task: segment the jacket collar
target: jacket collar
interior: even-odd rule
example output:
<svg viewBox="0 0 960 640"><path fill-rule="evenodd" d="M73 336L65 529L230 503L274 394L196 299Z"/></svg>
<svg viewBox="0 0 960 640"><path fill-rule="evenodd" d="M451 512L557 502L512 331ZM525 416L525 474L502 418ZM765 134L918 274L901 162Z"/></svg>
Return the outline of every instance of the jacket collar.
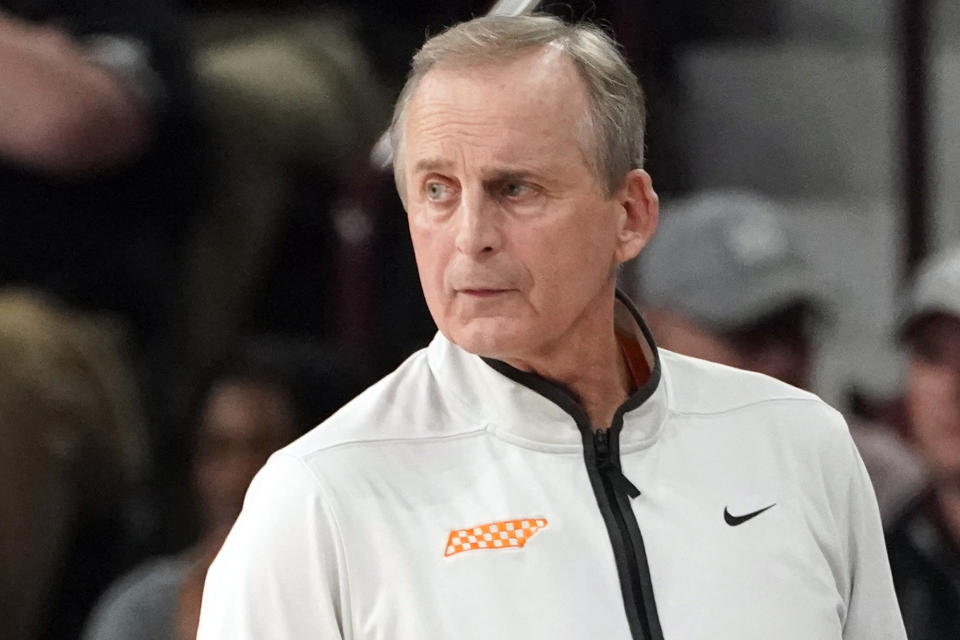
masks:
<svg viewBox="0 0 960 640"><path fill-rule="evenodd" d="M428 348L428 362L441 388L452 397L476 420L498 436L520 445L541 449L578 450L582 447L582 432L591 428L583 409L565 389L537 375L521 371L501 361L477 356L463 350L438 333ZM666 413L666 394L660 357L652 336L636 309L626 296L617 291L615 322L618 330L631 336L642 345L651 373L645 385L637 390L618 410L612 426L612 433L619 433L620 451L649 447L659 436Z"/></svg>

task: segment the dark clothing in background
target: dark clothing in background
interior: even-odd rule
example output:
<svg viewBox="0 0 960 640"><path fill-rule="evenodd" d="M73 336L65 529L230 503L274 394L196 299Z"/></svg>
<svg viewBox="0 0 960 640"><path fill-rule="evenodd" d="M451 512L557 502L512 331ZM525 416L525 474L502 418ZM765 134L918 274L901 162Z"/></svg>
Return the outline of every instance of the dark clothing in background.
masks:
<svg viewBox="0 0 960 640"><path fill-rule="evenodd" d="M886 532L888 552L901 611L910 640L946 640L960 637L960 550L952 543L950 533L940 518L934 493L930 492L914 502Z"/></svg>
<svg viewBox="0 0 960 640"><path fill-rule="evenodd" d="M195 115L187 53L181 38L181 27L173 11L157 0L1 0L0 8L20 18L55 25L69 31L80 42L91 36L114 35L135 40L146 48L153 78L160 81L148 107L153 133L142 156L130 165L105 175L67 181L49 178L0 160L0 285L31 285L56 294L72 305L118 315L129 323L139 344L149 342L172 330L178 283L170 275L178 273L178 251L185 224L195 206L201 188L199 125Z"/></svg>

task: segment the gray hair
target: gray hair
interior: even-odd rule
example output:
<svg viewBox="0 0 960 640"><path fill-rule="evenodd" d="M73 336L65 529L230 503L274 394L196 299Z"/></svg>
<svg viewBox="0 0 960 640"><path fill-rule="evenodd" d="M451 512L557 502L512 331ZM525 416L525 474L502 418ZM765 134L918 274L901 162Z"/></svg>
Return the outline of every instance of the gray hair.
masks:
<svg viewBox="0 0 960 640"><path fill-rule="evenodd" d="M549 14L515 17L487 16L460 23L429 39L413 57L410 73L396 103L390 130L394 174L400 196L404 198L401 153L406 112L412 97L426 73L440 63L451 62L468 65L493 63L518 57L536 47L555 46L565 52L574 63L585 83L589 99L586 127L591 134L584 150L596 176L611 195L621 185L624 175L631 170L643 167L645 117L643 91L612 38L597 27L586 23L569 24Z"/></svg>

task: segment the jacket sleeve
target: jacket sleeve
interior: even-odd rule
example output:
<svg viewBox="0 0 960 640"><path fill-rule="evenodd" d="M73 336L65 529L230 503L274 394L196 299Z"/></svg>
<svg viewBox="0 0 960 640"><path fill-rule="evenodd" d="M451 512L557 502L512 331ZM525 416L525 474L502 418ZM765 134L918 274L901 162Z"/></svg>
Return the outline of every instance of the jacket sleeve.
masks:
<svg viewBox="0 0 960 640"><path fill-rule="evenodd" d="M877 503L867 471L851 439L848 444L851 473L846 495L848 504L846 511L848 515L846 548L849 562L849 590L847 612L843 630L843 640L906 640L906 634L892 580Z"/></svg>
<svg viewBox="0 0 960 640"><path fill-rule="evenodd" d="M310 638L335 640L351 638L346 577L340 536L330 503L323 497L319 481L301 459L280 452L272 457L254 479L246 496L242 512L207 574L197 640L280 640Z"/></svg>

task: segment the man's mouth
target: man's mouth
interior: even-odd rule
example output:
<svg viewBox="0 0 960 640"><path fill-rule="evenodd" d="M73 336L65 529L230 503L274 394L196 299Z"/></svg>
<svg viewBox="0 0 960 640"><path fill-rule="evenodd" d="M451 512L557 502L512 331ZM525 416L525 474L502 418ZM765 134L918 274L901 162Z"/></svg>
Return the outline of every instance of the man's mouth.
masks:
<svg viewBox="0 0 960 640"><path fill-rule="evenodd" d="M473 297L484 298L492 297L509 291L508 289L486 288L466 288L462 289L458 289L459 293L465 294Z"/></svg>

